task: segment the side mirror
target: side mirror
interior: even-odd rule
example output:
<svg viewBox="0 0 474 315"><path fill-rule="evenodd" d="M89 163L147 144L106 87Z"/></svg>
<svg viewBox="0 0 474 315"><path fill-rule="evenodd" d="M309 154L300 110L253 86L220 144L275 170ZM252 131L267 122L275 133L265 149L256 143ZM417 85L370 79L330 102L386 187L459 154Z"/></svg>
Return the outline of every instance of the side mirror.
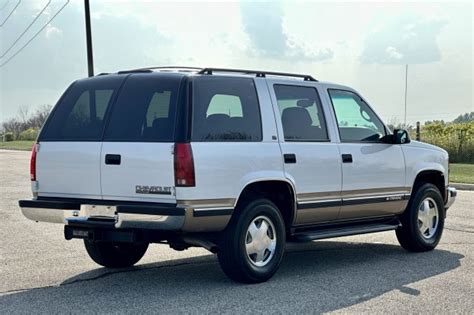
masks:
<svg viewBox="0 0 474 315"><path fill-rule="evenodd" d="M393 144L403 144L410 143L411 141L409 135L409 134L406 130L402 129L395 129L393 133Z"/></svg>

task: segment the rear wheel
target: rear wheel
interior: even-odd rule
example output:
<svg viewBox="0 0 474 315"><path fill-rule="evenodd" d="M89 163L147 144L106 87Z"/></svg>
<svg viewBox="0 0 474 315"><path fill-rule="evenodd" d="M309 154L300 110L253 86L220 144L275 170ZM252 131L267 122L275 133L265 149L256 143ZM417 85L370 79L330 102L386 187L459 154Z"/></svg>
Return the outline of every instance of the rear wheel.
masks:
<svg viewBox="0 0 474 315"><path fill-rule="evenodd" d="M444 226L445 212L443 199L437 187L428 183L426 183L419 186L409 203L401 219L402 225L396 231L397 238L402 247L410 251L417 252L432 250L437 246L441 238Z"/></svg>
<svg viewBox="0 0 474 315"><path fill-rule="evenodd" d="M85 247L89 255L96 263L105 267L114 268L121 268L133 266L136 263L143 257L148 247L148 243L124 243L116 242L94 241L84 240Z"/></svg>
<svg viewBox="0 0 474 315"><path fill-rule="evenodd" d="M221 267L227 276L233 280L238 282L249 283L254 283L266 281L277 271L283 255L285 240L285 228L283 219L278 209L270 200L264 199L259 199L249 203L241 209L236 209L237 212L223 233L219 246L218 257Z"/></svg>

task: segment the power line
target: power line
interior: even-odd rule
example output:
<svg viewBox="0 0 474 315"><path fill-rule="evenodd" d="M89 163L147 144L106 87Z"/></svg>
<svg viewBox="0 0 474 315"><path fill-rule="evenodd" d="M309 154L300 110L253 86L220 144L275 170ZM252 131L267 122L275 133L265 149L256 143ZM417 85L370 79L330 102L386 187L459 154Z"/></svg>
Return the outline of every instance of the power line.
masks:
<svg viewBox="0 0 474 315"><path fill-rule="evenodd" d="M37 15L33 20L27 27L13 43L0 57L1 58L3 58L16 44L25 34L30 28L37 20L42 14L49 5L51 2L51 0L49 0L49 1L44 7Z"/></svg>
<svg viewBox="0 0 474 315"><path fill-rule="evenodd" d="M5 65L17 55L30 43L40 34L42 30L43 30L48 26L50 22L52 22L57 15L65 8L70 1L71 0L67 0L67 1L51 18L38 32L34 34L32 38L28 41L18 50L9 58L4 62L0 64L0 67L3 67Z"/></svg>
<svg viewBox="0 0 474 315"><path fill-rule="evenodd" d="M18 0L17 4L15 6L12 10L8 15L4 21L0 24L0 27L4 27L3 26L7 21L19 5L21 2L21 0Z"/></svg>
<svg viewBox="0 0 474 315"><path fill-rule="evenodd" d="M5 7L9 4L10 0L7 0L0 10L1 12L4 8L5 10Z"/></svg>

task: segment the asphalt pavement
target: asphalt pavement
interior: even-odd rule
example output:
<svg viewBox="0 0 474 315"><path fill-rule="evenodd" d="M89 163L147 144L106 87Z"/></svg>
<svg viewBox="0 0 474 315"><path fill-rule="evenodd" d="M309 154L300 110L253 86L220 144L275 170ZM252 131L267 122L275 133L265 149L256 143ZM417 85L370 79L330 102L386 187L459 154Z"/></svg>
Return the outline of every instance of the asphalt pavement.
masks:
<svg viewBox="0 0 474 315"><path fill-rule="evenodd" d="M424 253L408 253L398 245L394 232L389 232L341 238L288 246L280 268L269 282L253 285L237 284L228 279L220 269L216 257L205 250L196 248L178 252L165 245L151 245L145 256L135 267L119 271L102 268L91 261L80 240L64 241L62 225L32 222L22 216L17 204L18 199L31 198L29 178L29 152L0 151L0 304L0 314L19 313L231 313L316 313L326 312L347 313L459 313L472 314L474 309L474 191L460 191L454 205L449 210L443 237L436 250Z"/></svg>

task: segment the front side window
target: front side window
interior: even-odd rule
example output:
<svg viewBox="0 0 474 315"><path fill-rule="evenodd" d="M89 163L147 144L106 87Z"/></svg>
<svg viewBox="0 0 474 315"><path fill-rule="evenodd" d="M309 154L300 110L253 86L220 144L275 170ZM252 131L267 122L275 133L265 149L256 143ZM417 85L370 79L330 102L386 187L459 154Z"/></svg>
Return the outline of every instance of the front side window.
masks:
<svg viewBox="0 0 474 315"><path fill-rule="evenodd" d="M330 89L329 93L334 109L336 115L341 141L350 142L379 142L386 134L385 128L383 124L380 120L367 104L355 93L348 91Z"/></svg>
<svg viewBox="0 0 474 315"><path fill-rule="evenodd" d="M193 84L193 94L192 109L193 113L192 132L192 141L222 141L226 142L239 141L262 141L261 122L258 99L253 79L247 78L234 78L218 76L204 76L195 78Z"/></svg>
<svg viewBox="0 0 474 315"><path fill-rule="evenodd" d="M318 94L315 88L311 87L284 85L274 85L274 89L281 117L285 140L288 141L326 141L329 139L320 101Z"/></svg>

